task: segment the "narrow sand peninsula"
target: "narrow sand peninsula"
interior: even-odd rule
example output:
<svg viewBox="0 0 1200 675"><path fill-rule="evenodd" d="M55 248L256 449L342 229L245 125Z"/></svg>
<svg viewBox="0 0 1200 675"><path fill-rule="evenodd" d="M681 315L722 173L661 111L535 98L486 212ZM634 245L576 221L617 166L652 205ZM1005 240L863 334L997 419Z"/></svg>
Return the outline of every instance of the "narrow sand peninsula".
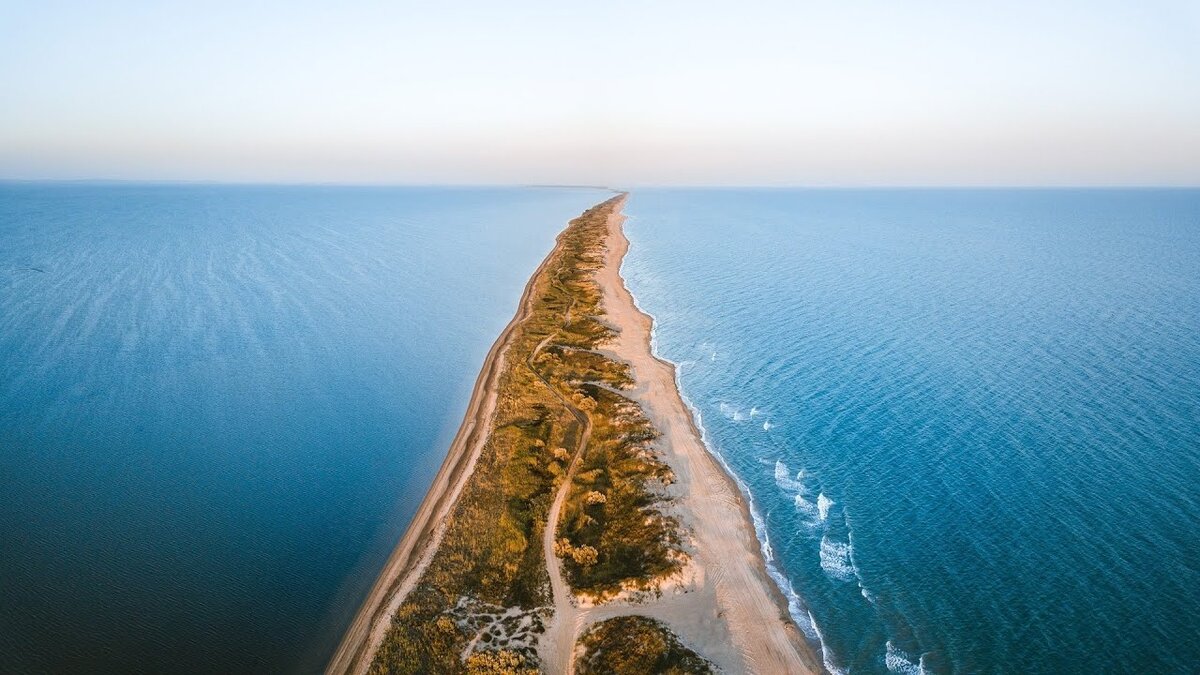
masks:
<svg viewBox="0 0 1200 675"><path fill-rule="evenodd" d="M683 571L658 586L661 593L624 597L598 604L572 593L553 549L556 527L578 458L586 446L591 423L586 423L575 459L555 493L541 541L554 611L536 645L543 672L553 675L573 672L578 637L593 623L622 615L642 615L664 622L686 645L727 673L817 673L822 671L808 644L788 616L785 600L768 576L746 503L733 480L705 447L677 388L674 366L651 355L651 318L638 310L619 273L629 243L622 232L624 196L613 205L607 219L603 266L597 273L605 321L619 332L616 338L604 346L603 353L632 367L635 385L623 393L638 403L661 434L655 444L674 474L670 511L686 529L688 561ZM498 379L514 330L530 313L533 283L546 265L545 261L528 284L517 314L491 350L476 385L467 416L431 489L326 671L330 673L365 673L390 626L391 617L423 574L443 537L445 520L469 479L485 442L496 403Z"/></svg>

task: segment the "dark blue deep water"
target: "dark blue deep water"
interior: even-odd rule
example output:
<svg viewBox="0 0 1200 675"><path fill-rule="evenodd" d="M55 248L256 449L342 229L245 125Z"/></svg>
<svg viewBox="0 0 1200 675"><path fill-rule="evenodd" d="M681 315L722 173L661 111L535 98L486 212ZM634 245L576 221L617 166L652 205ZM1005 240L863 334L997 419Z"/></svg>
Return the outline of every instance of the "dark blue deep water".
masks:
<svg viewBox="0 0 1200 675"><path fill-rule="evenodd" d="M596 190L480 190L51 184L0 184L0 672L272 672L319 670L426 490L456 429L485 353L515 310L521 289L568 219L607 196Z"/></svg>
<svg viewBox="0 0 1200 675"><path fill-rule="evenodd" d="M830 670L857 673L1190 673L1200 671L1200 190L834 191L635 191L627 209L632 246L625 270L641 306L657 316L657 349L680 366L683 391L701 415L707 439L749 489L783 587L795 590L793 613L822 649Z"/></svg>

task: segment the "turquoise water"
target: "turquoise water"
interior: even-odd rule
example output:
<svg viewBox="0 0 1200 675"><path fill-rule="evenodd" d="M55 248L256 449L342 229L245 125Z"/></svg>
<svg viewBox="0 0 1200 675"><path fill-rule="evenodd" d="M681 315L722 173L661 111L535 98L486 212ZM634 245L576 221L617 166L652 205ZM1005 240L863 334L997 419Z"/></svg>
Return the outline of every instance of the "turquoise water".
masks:
<svg viewBox="0 0 1200 675"><path fill-rule="evenodd" d="M463 414L483 357L515 310L522 287L567 220L607 195L595 190L477 190L53 184L0 184L0 670L14 672L278 672L319 670L423 495Z"/></svg>
<svg viewBox="0 0 1200 675"><path fill-rule="evenodd" d="M836 673L964 673L1193 673L1200 667L1200 204L1200 191L936 191L635 191L627 209L632 247L624 269L640 305L657 317L657 351L679 364L682 389L700 415L707 439L748 488L781 585L794 593L792 611Z"/></svg>

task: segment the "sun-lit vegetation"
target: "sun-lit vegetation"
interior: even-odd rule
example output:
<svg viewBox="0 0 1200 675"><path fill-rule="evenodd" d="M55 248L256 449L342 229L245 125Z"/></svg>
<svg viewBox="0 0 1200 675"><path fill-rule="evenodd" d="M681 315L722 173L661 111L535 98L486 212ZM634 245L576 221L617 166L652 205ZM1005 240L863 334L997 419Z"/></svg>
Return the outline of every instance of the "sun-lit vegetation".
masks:
<svg viewBox="0 0 1200 675"><path fill-rule="evenodd" d="M696 675L713 673L713 666L709 662L682 644L672 632L660 622L642 616L620 616L594 625L579 639L584 648L577 660L575 671L578 675Z"/></svg>
<svg viewBox="0 0 1200 675"><path fill-rule="evenodd" d="M537 669L535 645L550 603L548 577L540 544L551 500L574 460L578 462L555 547L574 589L598 593L645 584L651 577L670 572L680 565L675 523L654 507L662 500L652 489L654 481L669 482L670 470L649 449L655 432L637 405L619 393L633 385L629 367L598 352L614 333L602 319L601 290L594 276L602 265L607 218L618 202L614 199L586 211L560 235L558 247L534 281L530 315L517 326L505 355L491 430L474 471L457 502L441 544L420 581L395 614L392 625L372 664L372 673L522 673Z"/></svg>
<svg viewBox="0 0 1200 675"><path fill-rule="evenodd" d="M662 501L661 492L654 487L671 481L671 470L656 456L651 444L657 433L638 405L621 395L599 386L587 386L589 394L595 402L592 435L578 467L559 523L558 542L568 580L576 590L602 596L628 588L644 588L656 579L676 571L681 563L676 522L656 508Z"/></svg>

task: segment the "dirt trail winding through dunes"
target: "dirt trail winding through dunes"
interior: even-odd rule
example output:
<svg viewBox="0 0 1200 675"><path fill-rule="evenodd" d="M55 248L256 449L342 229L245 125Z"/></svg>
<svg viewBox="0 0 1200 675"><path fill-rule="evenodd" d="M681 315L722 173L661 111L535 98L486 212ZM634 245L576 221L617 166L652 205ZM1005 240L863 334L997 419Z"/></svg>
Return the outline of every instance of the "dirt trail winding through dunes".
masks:
<svg viewBox="0 0 1200 675"><path fill-rule="evenodd" d="M572 404L540 374L532 364L537 355L555 335L546 337L531 354L529 361L530 368L538 378L583 425L583 430L564 477L557 489L548 512L542 539L544 561L551 582L552 598L554 613L550 619L545 632L539 639L539 655L542 660L543 671L549 673L565 673L570 671L572 665L570 656L576 637L578 611L572 599L572 594L563 574L560 560L554 553L554 542L560 515L576 471L590 439L592 428L590 417ZM563 324L570 322L569 308Z"/></svg>

